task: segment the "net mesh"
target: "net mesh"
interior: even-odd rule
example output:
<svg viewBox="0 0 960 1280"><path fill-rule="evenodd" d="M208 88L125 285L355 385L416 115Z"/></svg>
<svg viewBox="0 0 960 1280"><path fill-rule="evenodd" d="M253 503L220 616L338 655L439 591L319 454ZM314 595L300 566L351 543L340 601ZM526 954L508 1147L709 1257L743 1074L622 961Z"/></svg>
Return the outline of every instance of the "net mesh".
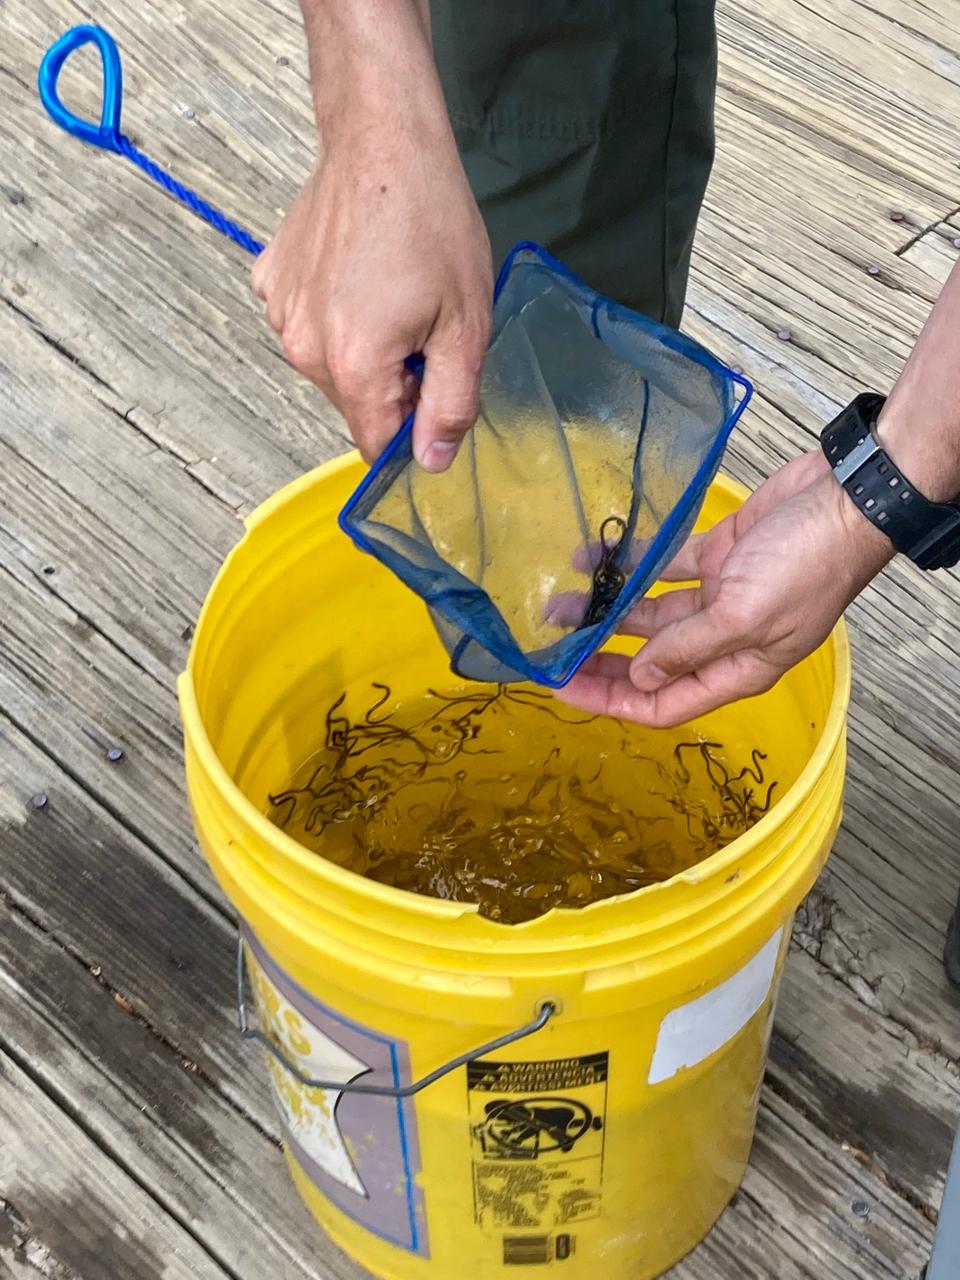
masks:
<svg viewBox="0 0 960 1280"><path fill-rule="evenodd" d="M482 379L480 415L448 472L426 473L412 460L412 421L408 421L351 499L341 516L341 525L361 548L377 557L426 601L458 676L504 683L523 679L554 687L564 684L654 581L689 533L720 462L725 443L749 395L749 385L687 337L598 295L537 246L523 244L510 253L495 292L493 332Z"/></svg>

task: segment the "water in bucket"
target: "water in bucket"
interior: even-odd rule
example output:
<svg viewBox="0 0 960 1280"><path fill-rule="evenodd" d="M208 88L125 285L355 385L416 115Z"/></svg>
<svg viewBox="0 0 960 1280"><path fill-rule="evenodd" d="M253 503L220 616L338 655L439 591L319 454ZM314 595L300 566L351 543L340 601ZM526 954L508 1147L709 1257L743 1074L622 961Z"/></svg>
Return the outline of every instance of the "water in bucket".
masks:
<svg viewBox="0 0 960 1280"><path fill-rule="evenodd" d="M443 899L473 903L490 919L515 924L555 907L578 907L667 879L741 836L771 807L779 784L766 754L756 744L728 746L687 730L654 732L606 718L580 714L531 686L466 686L446 692L432 690L399 705L385 684L338 699L326 711L319 748L269 799L271 820L307 847L343 867L386 884Z"/></svg>

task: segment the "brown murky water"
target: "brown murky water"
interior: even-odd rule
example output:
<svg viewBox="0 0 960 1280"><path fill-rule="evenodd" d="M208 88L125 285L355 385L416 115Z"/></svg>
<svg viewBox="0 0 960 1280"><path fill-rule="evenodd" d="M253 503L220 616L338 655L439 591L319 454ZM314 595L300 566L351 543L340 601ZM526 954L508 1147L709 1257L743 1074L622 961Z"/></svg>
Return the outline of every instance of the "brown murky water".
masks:
<svg viewBox="0 0 960 1280"><path fill-rule="evenodd" d="M776 791L763 752L575 713L544 692L523 686L474 686L398 704L384 686L376 685L353 707L341 698L318 728L318 751L269 797L269 817L305 846L352 871L393 886L444 899L477 903L482 914L505 923L522 922L555 907L577 907L659 881L691 866L744 832L768 810Z"/></svg>

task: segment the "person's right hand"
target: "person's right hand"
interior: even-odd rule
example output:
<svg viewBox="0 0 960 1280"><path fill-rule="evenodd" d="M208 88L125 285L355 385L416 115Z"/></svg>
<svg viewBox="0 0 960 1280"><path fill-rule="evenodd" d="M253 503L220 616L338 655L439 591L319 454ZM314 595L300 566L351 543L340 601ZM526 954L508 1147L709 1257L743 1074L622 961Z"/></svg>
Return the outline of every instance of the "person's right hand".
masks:
<svg viewBox="0 0 960 1280"><path fill-rule="evenodd" d="M595 653L565 687L554 692L559 700L585 711L625 719L659 729L684 724L728 703L767 691L792 667L823 643L848 605L894 555L893 543L859 511L834 478L820 450L795 458L762 484L741 507L707 532L691 538L662 576L664 580L697 584L640 600L620 622L619 632L648 639L634 657L608 652Z"/></svg>
<svg viewBox="0 0 960 1280"><path fill-rule="evenodd" d="M358 108L325 139L326 152L254 268L252 282L292 364L325 392L344 416L359 449L368 463L377 457L415 405L414 454L429 471L444 471L477 416L480 375L491 323L492 270L489 242L445 118L417 118L416 107L395 102L393 112L373 116ZM403 364L406 356L422 351L426 364L422 388Z"/></svg>

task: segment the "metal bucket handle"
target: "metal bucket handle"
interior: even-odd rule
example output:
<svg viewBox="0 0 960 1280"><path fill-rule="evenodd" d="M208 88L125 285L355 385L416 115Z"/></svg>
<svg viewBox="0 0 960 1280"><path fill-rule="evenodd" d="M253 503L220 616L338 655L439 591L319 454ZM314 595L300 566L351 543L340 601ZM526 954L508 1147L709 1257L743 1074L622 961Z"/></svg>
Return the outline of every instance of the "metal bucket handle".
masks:
<svg viewBox="0 0 960 1280"><path fill-rule="evenodd" d="M523 1026L483 1044L450 1060L413 1083L403 1086L373 1085L311 1078L304 1075L275 1042L258 1027L250 1025L247 1016L244 940L242 933L238 938L236 967L237 1009L238 1026L242 1037L260 1044L304 1087L334 1090L341 1093L352 1093L403 1099L414 1095L453 1071L493 1052L530 1036L544 1027L557 1013L557 1006L548 1000L541 1004L534 1019Z"/></svg>

